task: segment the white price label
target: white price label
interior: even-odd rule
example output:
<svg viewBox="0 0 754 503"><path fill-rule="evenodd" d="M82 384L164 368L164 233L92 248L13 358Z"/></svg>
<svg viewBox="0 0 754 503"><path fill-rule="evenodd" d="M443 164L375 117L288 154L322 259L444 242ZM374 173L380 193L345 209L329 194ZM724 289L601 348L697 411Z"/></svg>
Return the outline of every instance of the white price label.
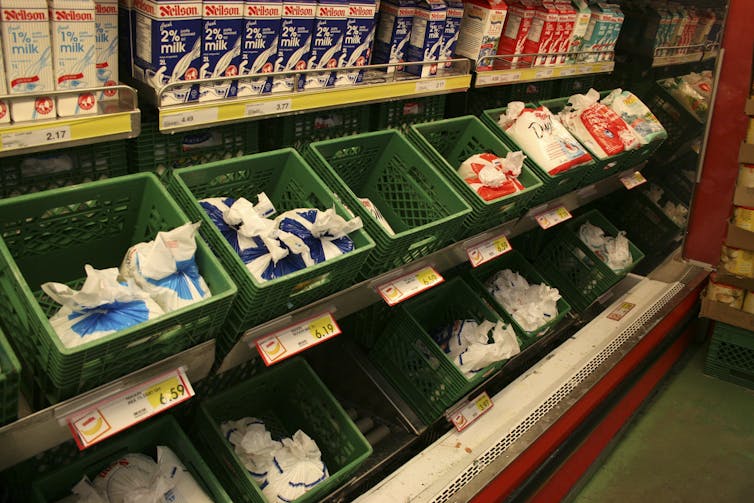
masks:
<svg viewBox="0 0 754 503"><path fill-rule="evenodd" d="M561 206L535 216L535 219L542 229L547 229L573 217L565 207Z"/></svg>
<svg viewBox="0 0 754 503"><path fill-rule="evenodd" d="M128 428L187 400L194 395L194 391L182 367L164 374L116 395L112 396L67 416L66 421L80 450L85 449Z"/></svg>
<svg viewBox="0 0 754 503"><path fill-rule="evenodd" d="M520 80L521 76L520 72L506 73L484 72L479 72L476 79L477 85L487 85L511 82Z"/></svg>
<svg viewBox="0 0 754 503"><path fill-rule="evenodd" d="M496 258L512 250L510 243L505 235L501 235L478 244L471 246L466 249L466 253L469 259L470 264L475 268Z"/></svg>
<svg viewBox="0 0 754 503"><path fill-rule="evenodd" d="M539 79L544 78L548 78L554 75L554 69L550 68L551 69L545 69L539 70L535 72L535 78Z"/></svg>
<svg viewBox="0 0 754 503"><path fill-rule="evenodd" d="M341 330L332 315L328 312L303 321L290 327L255 341L256 347L266 366L270 366L340 334Z"/></svg>
<svg viewBox="0 0 754 503"><path fill-rule="evenodd" d="M261 116L266 115L284 113L293 110L291 99L286 99L282 100L268 101L265 102L248 104L245 109L245 113L247 117Z"/></svg>
<svg viewBox="0 0 754 503"><path fill-rule="evenodd" d="M393 306L443 282L444 278L433 268L428 266L418 271L402 276L376 288L380 295L389 306Z"/></svg>
<svg viewBox="0 0 754 503"><path fill-rule="evenodd" d="M483 392L468 403L459 410L451 414L450 419L457 431L461 432L493 407L493 403L492 401L486 392Z"/></svg>
<svg viewBox="0 0 754 503"><path fill-rule="evenodd" d="M162 116L162 128L167 129L181 127L189 127L203 125L217 121L218 117L218 107L211 107L170 114L166 114Z"/></svg>
<svg viewBox="0 0 754 503"><path fill-rule="evenodd" d="M630 190L647 182L646 178L638 171L630 175L624 176L620 178L621 183L626 187L626 189Z"/></svg>
<svg viewBox="0 0 754 503"><path fill-rule="evenodd" d="M575 68L574 71L575 74L583 74L590 73L590 67L587 65L582 65Z"/></svg>
<svg viewBox="0 0 754 503"><path fill-rule="evenodd" d="M559 75L564 77L572 75L576 73L576 69L574 68L563 68L559 70Z"/></svg>
<svg viewBox="0 0 754 503"><path fill-rule="evenodd" d="M416 83L416 92L420 92L433 91L445 89L446 85L446 79L428 79L426 80L421 80Z"/></svg>
<svg viewBox="0 0 754 503"><path fill-rule="evenodd" d="M72 140L71 131L69 126L54 127L24 131L4 133L0 138L2 142L2 149L5 150L30 147L63 142Z"/></svg>
<svg viewBox="0 0 754 503"><path fill-rule="evenodd" d="M628 302L622 302L621 304L606 316L609 319L615 321L621 321L632 309L636 307L636 304Z"/></svg>

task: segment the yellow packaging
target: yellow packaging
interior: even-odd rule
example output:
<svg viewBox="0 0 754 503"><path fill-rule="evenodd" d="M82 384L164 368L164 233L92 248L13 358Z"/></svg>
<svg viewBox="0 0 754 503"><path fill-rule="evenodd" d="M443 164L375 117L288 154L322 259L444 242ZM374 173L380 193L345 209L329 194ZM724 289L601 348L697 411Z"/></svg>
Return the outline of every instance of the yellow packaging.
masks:
<svg viewBox="0 0 754 503"><path fill-rule="evenodd" d="M716 302L723 303L735 309L741 309L743 304L746 293L744 289L720 283L716 283L711 278L707 290L707 298ZM754 310L754 298L752 298L752 307Z"/></svg>
<svg viewBox="0 0 754 503"><path fill-rule="evenodd" d="M754 315L754 292L747 291L744 299L743 308L744 311Z"/></svg>
<svg viewBox="0 0 754 503"><path fill-rule="evenodd" d="M740 206L735 206L733 214L733 222L736 226L749 231L754 231L754 209Z"/></svg>
<svg viewBox="0 0 754 503"><path fill-rule="evenodd" d="M721 262L724 268L733 275L748 277L754 277L754 252L723 246L723 252L721 258Z"/></svg>
<svg viewBox="0 0 754 503"><path fill-rule="evenodd" d="M748 188L754 188L754 165L748 164L743 164L740 166L737 184L740 186Z"/></svg>

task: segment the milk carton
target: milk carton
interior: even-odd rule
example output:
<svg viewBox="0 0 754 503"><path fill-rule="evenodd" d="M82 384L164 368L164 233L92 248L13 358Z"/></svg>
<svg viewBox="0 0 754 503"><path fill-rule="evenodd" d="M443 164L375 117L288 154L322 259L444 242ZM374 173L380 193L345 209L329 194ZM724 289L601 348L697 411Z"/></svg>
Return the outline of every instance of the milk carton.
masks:
<svg viewBox="0 0 754 503"><path fill-rule="evenodd" d="M13 100L10 104L11 119L15 122L42 119L55 118L54 100L40 93L54 90L54 84L48 10L46 0L0 0L0 13L3 51L6 81L10 94L34 94L32 97Z"/></svg>
<svg viewBox="0 0 754 503"><path fill-rule="evenodd" d="M493 66L493 60L488 57L495 55L507 13L507 4L501 0L471 0L464 4L464 15L461 22L459 38L456 48L456 55L466 57L475 61L477 71L491 70Z"/></svg>
<svg viewBox="0 0 754 503"><path fill-rule="evenodd" d="M596 62L601 58L597 52L603 49L612 29L612 23L610 13L605 11L598 5L594 5L590 7L592 12L589 25L585 34L584 41L583 50L587 52L594 52L594 54L586 54L582 55L582 60L590 62Z"/></svg>
<svg viewBox="0 0 754 503"><path fill-rule="evenodd" d="M716 19L715 12L710 9L705 9L698 12L700 18L693 39L693 44L704 44L708 39L713 26L715 23Z"/></svg>
<svg viewBox="0 0 754 503"><path fill-rule="evenodd" d="M560 21L562 25L562 31L554 52L567 53L570 49L573 31L577 17L577 13L568 0L564 1L560 0L555 4L560 12ZM564 54L551 59L551 63L564 64L568 56Z"/></svg>
<svg viewBox="0 0 754 503"><path fill-rule="evenodd" d="M201 62L202 38L202 2L194 0L134 0L135 46L134 76L158 90L166 84L198 79ZM198 100L199 91L198 86L186 84L172 89L162 95L162 105L175 104Z"/></svg>
<svg viewBox="0 0 754 503"><path fill-rule="evenodd" d="M374 50L372 60L373 64L399 63L407 60L406 53L411 35L415 9L415 4L413 0L382 0L379 7L379 22L374 43ZM402 66L388 68L386 73L392 73L397 70L403 70Z"/></svg>
<svg viewBox="0 0 754 503"><path fill-rule="evenodd" d="M591 11L586 1L587 0L572 0L572 5L574 6L576 13L576 17L573 30L571 34L569 52L577 52L581 51L584 43L584 37L589 26L591 15ZM573 62L577 59L576 55L568 58L568 62Z"/></svg>
<svg viewBox="0 0 754 503"><path fill-rule="evenodd" d="M460 24L463 17L463 3L459 0L446 0L447 12L442 44L440 54L440 60L446 60L454 58L455 49L460 32ZM452 63L447 62L440 66L441 71L451 67Z"/></svg>
<svg viewBox="0 0 754 503"><path fill-rule="evenodd" d="M321 0L317 3L314 35L308 65L309 69L330 69L338 67L342 54L342 50L348 18L349 5L348 0ZM306 75L306 89L330 87L335 85L337 73L329 71Z"/></svg>
<svg viewBox="0 0 754 503"><path fill-rule="evenodd" d="M118 6L118 0L95 0L96 55L95 60L97 81L96 86L100 87L117 85L119 80L119 63L118 56L119 38L118 25L119 21ZM117 91L103 91L97 94L97 100L111 100L116 99ZM128 31L128 27L124 25L124 31Z"/></svg>
<svg viewBox="0 0 754 503"><path fill-rule="evenodd" d="M306 70L312 42L316 7L316 0L283 0L283 9L280 38L278 44L275 72ZM294 82L294 77L275 77L273 83L273 92L290 91L294 90L294 85L300 90L304 88L305 79L303 75L298 77L298 82Z"/></svg>
<svg viewBox="0 0 754 503"><path fill-rule="evenodd" d="M199 79L238 76L241 59L241 48L243 37L244 21L243 17L244 5L242 0L204 0L202 4L202 18L203 22L202 41L202 63L199 73ZM237 80L202 84L199 88L199 101L210 101L237 96Z"/></svg>
<svg viewBox="0 0 754 503"><path fill-rule="evenodd" d="M555 33L559 25L559 17L560 13L554 4L550 2L542 2L536 9L524 46L524 53L529 54L546 54L550 49L555 37ZM534 65L544 65L548 60L548 56L538 56L534 57L526 56L521 59L525 62L530 62Z"/></svg>
<svg viewBox="0 0 754 503"><path fill-rule="evenodd" d="M120 75L126 75L133 76L132 71L134 35L133 36L134 26L133 6L134 0L118 0L118 35L120 48L118 52L119 70Z"/></svg>
<svg viewBox="0 0 754 503"><path fill-rule="evenodd" d="M522 53L534 15L536 6L535 2L531 0L523 0L513 4L509 4L507 15L503 31L501 35L497 51L497 54L503 56L513 56L505 61L501 60L495 60L495 68L501 69L512 66L516 67L520 59L517 55Z"/></svg>
<svg viewBox="0 0 754 503"><path fill-rule="evenodd" d="M268 0L246 0L244 7L244 28L239 75L254 75L274 72L277 55L282 13L282 1ZM238 81L237 96L247 96L271 93L273 80L270 76Z"/></svg>
<svg viewBox="0 0 754 503"><path fill-rule="evenodd" d="M371 55L371 48L375 35L375 17L377 10L377 4L372 0L352 0L349 5L346 28L339 65L345 67L364 66L369 63ZM337 72L335 86L352 85L362 82L364 71L359 70Z"/></svg>
<svg viewBox="0 0 754 503"><path fill-rule="evenodd" d="M4 70L4 65L2 60L3 56L2 51L2 40L0 37L0 94L7 94L7 87ZM0 123L10 123L10 112L7 101L0 100Z"/></svg>
<svg viewBox="0 0 754 503"><path fill-rule="evenodd" d="M603 53L600 57L601 60L612 60L613 56L612 51L614 51L618 40L619 39L625 17L618 4L609 4L610 11L611 15L610 19L612 28L610 35L605 46L605 50L610 52Z"/></svg>
<svg viewBox="0 0 754 503"><path fill-rule="evenodd" d="M442 47L447 13L447 7L443 0L422 0L416 7L406 61L438 61ZM429 65L407 65L406 72L423 77L437 75L437 64Z"/></svg>

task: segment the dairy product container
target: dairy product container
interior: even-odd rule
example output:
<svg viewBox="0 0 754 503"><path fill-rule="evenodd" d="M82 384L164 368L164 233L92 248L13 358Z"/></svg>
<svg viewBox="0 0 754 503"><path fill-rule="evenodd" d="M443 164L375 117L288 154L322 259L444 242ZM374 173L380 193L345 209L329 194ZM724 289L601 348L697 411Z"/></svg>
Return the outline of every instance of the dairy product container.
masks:
<svg viewBox="0 0 754 503"><path fill-rule="evenodd" d="M246 0L244 7L244 28L239 75L253 75L269 73L274 71L278 48L282 17L282 1L266 0ZM244 79L238 82L237 96L248 96L271 93L272 88L272 77L260 77L253 79Z"/></svg>
<svg viewBox="0 0 754 503"><path fill-rule="evenodd" d="M514 55L522 54L525 42L535 13L536 3L531 0L523 0L513 4L509 4L504 28L498 45L497 54L504 56L513 56L506 61L500 60L496 60L494 67L500 69L517 65L520 58Z"/></svg>
<svg viewBox="0 0 754 503"><path fill-rule="evenodd" d="M169 83L196 80L199 76L202 47L202 2L194 0L134 0L135 48L133 72L136 78L158 89ZM162 94L162 105L185 103L198 100L199 90L197 85L185 84Z"/></svg>
<svg viewBox="0 0 754 503"><path fill-rule="evenodd" d="M311 69L328 69L337 68L343 54L342 50L348 18L349 5L348 0L322 0L317 3L315 17L314 32L309 59L307 66ZM306 77L305 89L334 87L337 76L336 72L328 71L309 74Z"/></svg>
<svg viewBox="0 0 754 503"><path fill-rule="evenodd" d="M7 87L4 70L2 47L2 39L0 39L0 94L7 94ZM10 123L10 112L7 101L0 100L0 123Z"/></svg>
<svg viewBox="0 0 754 503"><path fill-rule="evenodd" d="M591 15L591 11L586 1L587 0L572 0L572 5L574 6L576 13L576 17L570 39L570 46L569 51L574 53L583 50L584 41L584 37L589 26ZM575 56L567 58L569 62L574 62L579 57Z"/></svg>
<svg viewBox="0 0 754 503"><path fill-rule="evenodd" d="M529 54L544 54L549 51L554 40L555 34L559 24L559 12L554 4L550 2L543 2L537 6L524 46L524 53ZM525 62L530 62L534 65L543 65L548 62L548 56L535 56L537 57L526 56L521 59Z"/></svg>
<svg viewBox="0 0 754 503"><path fill-rule="evenodd" d="M119 70L119 74L132 76L132 64L134 56L133 52L134 26L133 6L134 0L118 0L118 35L120 48L118 52Z"/></svg>
<svg viewBox="0 0 754 503"><path fill-rule="evenodd" d="M699 21L693 39L693 44L704 44L708 39L713 26L714 26L716 19L714 11L710 9L706 9L699 12Z"/></svg>
<svg viewBox="0 0 754 503"><path fill-rule="evenodd" d="M438 61L442 47L447 13L447 7L443 0L423 0L416 5L409 46L407 52L407 61ZM429 65L407 65L406 72L423 77L437 75L437 64Z"/></svg>
<svg viewBox="0 0 754 503"><path fill-rule="evenodd" d="M372 60L372 64L381 64L405 62L407 58L407 52L411 34L415 10L415 4L413 0L382 0L379 7L379 22L376 33ZM387 68L387 73L403 70L403 66L397 66Z"/></svg>
<svg viewBox="0 0 754 503"><path fill-rule="evenodd" d="M595 62L601 58L597 52L603 50L612 30L612 24L610 12L602 9L600 5L591 5L591 13L590 22L584 37L584 41L583 50L587 52L593 52L596 54L586 54L582 55L582 61Z"/></svg>
<svg viewBox="0 0 754 503"><path fill-rule="evenodd" d="M199 73L199 79L238 76L241 59L241 48L243 39L244 21L243 17L244 7L243 0L205 0L202 5L202 62ZM210 101L237 96L237 80L203 84L199 85L199 101Z"/></svg>
<svg viewBox="0 0 754 503"><path fill-rule="evenodd" d="M375 37L376 25L377 4L372 0L352 0L349 5L346 27L339 66L345 67L364 66L369 63L371 56L371 48ZM363 81L364 70L338 71L335 81L335 86L352 85L357 84Z"/></svg>
<svg viewBox="0 0 754 503"><path fill-rule="evenodd" d="M559 1L555 4L560 12L560 21L562 25L562 29L561 34L556 44L556 47L553 52L567 53L570 49L573 33L577 17L577 13L569 1ZM567 55L563 54L555 58L551 58L551 63L564 64L567 59Z"/></svg>
<svg viewBox="0 0 754 503"><path fill-rule="evenodd" d="M477 71L491 70L493 66L493 59L485 59L496 54L507 12L507 4L503 1L487 0L472 0L464 4L464 14L461 22L459 38L456 48L456 55L466 57L475 61Z"/></svg>
<svg viewBox="0 0 754 503"><path fill-rule="evenodd" d="M96 56L95 60L96 72L96 86L116 86L119 81L119 62L118 58L119 42L119 23L118 0L95 0ZM112 100L117 99L117 91L103 91L97 94L97 100ZM124 31L128 31L128 27L124 25Z"/></svg>
<svg viewBox="0 0 754 503"><path fill-rule="evenodd" d="M460 31L460 24L463 17L463 3L459 0L447 0L447 12L442 44L440 54L440 59L443 60L453 59ZM452 63L447 62L439 66L441 71L451 67Z"/></svg>
<svg viewBox="0 0 754 503"><path fill-rule="evenodd" d="M307 69L313 35L316 6L316 0L293 0L289 1L283 0L282 22L275 69L276 72L303 70ZM275 77L273 83L273 92L288 91L294 90L294 84L298 90L304 89L305 77L301 74L295 83L293 77Z"/></svg>

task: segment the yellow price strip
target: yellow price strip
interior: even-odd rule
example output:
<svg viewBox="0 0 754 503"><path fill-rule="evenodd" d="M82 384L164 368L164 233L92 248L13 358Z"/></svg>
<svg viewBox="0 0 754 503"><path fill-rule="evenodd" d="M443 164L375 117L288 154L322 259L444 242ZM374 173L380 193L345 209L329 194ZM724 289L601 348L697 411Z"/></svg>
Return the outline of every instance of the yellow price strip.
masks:
<svg viewBox="0 0 754 503"><path fill-rule="evenodd" d="M630 190L647 182L646 178L639 172L637 171L633 173L633 174L621 177L620 180L622 184L626 187L626 189Z"/></svg>
<svg viewBox="0 0 754 503"><path fill-rule="evenodd" d="M496 258L512 250L510 243L505 235L500 235L466 248L466 253L471 265L475 268Z"/></svg>
<svg viewBox="0 0 754 503"><path fill-rule="evenodd" d="M266 366L270 366L340 334L341 330L331 313L327 312L308 319L282 330L256 340L254 344Z"/></svg>
<svg viewBox="0 0 754 503"><path fill-rule="evenodd" d="M460 408L450 413L447 417L454 425L457 431L461 432L493 407L493 403L487 392L483 392L468 402Z"/></svg>
<svg viewBox="0 0 754 503"><path fill-rule="evenodd" d="M431 266L427 266L417 271L405 275L377 287L377 291L379 294L388 305L393 306L443 282L444 278Z"/></svg>
<svg viewBox="0 0 754 503"><path fill-rule="evenodd" d="M542 229L547 229L573 217L565 207L561 206L547 211L535 216L535 219Z"/></svg>

